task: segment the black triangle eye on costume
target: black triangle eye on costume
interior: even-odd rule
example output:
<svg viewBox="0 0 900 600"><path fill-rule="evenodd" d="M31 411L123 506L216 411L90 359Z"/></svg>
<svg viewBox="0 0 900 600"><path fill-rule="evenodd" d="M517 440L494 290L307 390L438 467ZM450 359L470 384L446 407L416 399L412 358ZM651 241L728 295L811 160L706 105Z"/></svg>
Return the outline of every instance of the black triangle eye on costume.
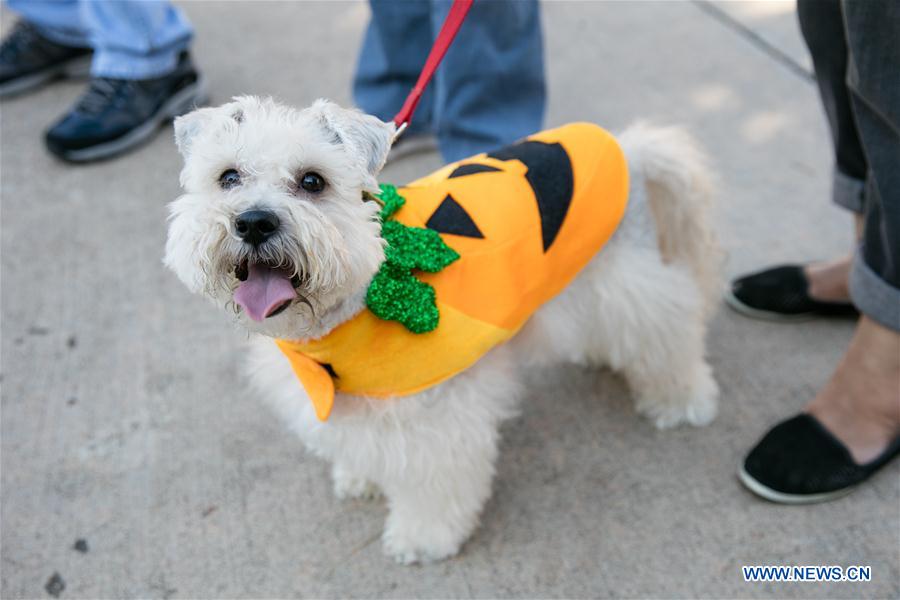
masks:
<svg viewBox="0 0 900 600"><path fill-rule="evenodd" d="M474 238L484 238L484 236L467 212L451 195L447 195L426 223L426 227L441 233L451 234ZM491 170L500 170L491 168Z"/></svg>

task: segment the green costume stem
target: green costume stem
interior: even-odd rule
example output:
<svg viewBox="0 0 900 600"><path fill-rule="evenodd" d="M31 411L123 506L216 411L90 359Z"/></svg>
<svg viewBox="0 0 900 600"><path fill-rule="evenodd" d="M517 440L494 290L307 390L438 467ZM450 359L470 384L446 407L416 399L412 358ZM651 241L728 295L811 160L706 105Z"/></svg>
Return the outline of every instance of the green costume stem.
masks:
<svg viewBox="0 0 900 600"><path fill-rule="evenodd" d="M433 287L417 279L413 271L419 270L431 273L438 272L459 258L458 253L448 246L435 230L408 226L390 219L406 202L393 185L380 184L381 192L377 197L382 206L379 216L382 222L381 235L386 242L385 259L367 290L366 303L370 311L381 319L398 321L413 333L424 333L434 330L438 325L440 316Z"/></svg>

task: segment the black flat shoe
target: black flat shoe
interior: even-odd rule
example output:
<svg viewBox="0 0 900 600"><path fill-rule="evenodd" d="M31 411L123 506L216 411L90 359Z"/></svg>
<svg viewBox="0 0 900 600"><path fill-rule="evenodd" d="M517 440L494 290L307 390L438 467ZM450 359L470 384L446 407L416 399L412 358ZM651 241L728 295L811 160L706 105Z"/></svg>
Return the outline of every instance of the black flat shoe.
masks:
<svg viewBox="0 0 900 600"><path fill-rule="evenodd" d="M849 493L900 453L900 436L879 457L863 465L856 464L848 449L813 416L803 413L773 427L750 452L738 474L741 481L750 491L770 501L787 504L800 504L821 502L838 498Z"/></svg>
<svg viewBox="0 0 900 600"><path fill-rule="evenodd" d="M802 265L784 265L747 275L733 281L731 289L726 291L725 300L728 305L739 313L755 318L778 321L798 321L811 319L817 317L856 317L859 313L851 303L817 301L808 295L808 283Z"/></svg>

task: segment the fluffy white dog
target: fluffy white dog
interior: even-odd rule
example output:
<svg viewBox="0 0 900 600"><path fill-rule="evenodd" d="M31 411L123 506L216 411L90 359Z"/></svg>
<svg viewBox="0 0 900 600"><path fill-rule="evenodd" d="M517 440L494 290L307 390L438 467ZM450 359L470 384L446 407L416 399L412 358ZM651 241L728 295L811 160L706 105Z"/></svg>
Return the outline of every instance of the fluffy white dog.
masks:
<svg viewBox="0 0 900 600"><path fill-rule="evenodd" d="M636 409L662 428L683 424L705 425L715 417L718 390L705 356L705 326L718 288L719 252L710 220L711 192L708 167L690 138L678 129L634 126L617 138L629 165L629 198L626 212L614 235L564 291L538 309L513 339L494 348L472 367L432 388L388 401L338 393L330 419L321 423L285 356L268 337L315 341L365 309L365 292L385 257L376 201L363 201L365 192L378 192L376 178L389 152L395 126L322 100L300 111L266 99L243 97L221 107L199 109L175 121L176 141L185 161L180 181L186 193L172 203L165 262L192 292L203 294L258 336L253 342L249 373L261 396L271 403L312 452L332 462L334 490L339 498L385 495L391 508L382 539L386 553L403 563L443 559L456 554L476 527L482 507L489 496L498 449L498 425L515 414L521 390L517 370L561 362L608 366L624 375L636 399ZM275 308L250 316L234 296L252 269L280 269L293 288ZM254 240L241 217L253 212Z"/></svg>

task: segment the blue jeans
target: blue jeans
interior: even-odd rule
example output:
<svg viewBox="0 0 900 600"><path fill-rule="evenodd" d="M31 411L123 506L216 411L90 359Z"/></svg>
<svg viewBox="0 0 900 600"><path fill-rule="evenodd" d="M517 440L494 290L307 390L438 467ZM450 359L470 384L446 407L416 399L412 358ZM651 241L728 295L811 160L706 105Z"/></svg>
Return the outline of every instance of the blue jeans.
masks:
<svg viewBox="0 0 900 600"><path fill-rule="evenodd" d="M407 133L430 131L436 134L444 159L452 161L507 144L541 129L546 99L540 17L537 0L476 1L419 105ZM361 51L354 86L354 98L359 108L384 120L392 118L400 108L416 80L451 5L450 0L420 0L400 2L393 0L370 0L372 15Z"/></svg>
<svg viewBox="0 0 900 600"><path fill-rule="evenodd" d="M174 70L180 53L188 47L194 31L182 12L165 0L7 0L8 6L38 28L39 32L50 40L64 45L94 48L91 72L92 76L122 79L147 79L162 76Z"/></svg>

